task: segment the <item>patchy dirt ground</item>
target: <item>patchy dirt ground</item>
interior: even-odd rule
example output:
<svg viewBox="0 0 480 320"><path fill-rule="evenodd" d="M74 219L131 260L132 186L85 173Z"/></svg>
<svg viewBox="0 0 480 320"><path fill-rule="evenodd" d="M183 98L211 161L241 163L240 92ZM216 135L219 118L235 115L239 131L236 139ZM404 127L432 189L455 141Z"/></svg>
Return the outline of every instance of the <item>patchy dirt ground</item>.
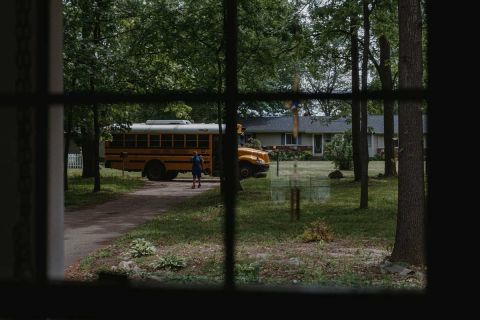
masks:
<svg viewBox="0 0 480 320"><path fill-rule="evenodd" d="M65 212L64 223L65 255L66 277L70 277L69 273L79 264L79 260L85 257L90 253L107 245L114 239L124 234L129 230L163 212L175 205L218 185L218 183L205 181L200 188L191 189L191 181L177 181L159 182L147 181L144 187L119 199L77 210Z"/></svg>
<svg viewBox="0 0 480 320"><path fill-rule="evenodd" d="M413 272L408 275L388 274L380 266L390 252L377 243L369 241L355 241L342 239L327 243L303 243L294 241L260 245L249 243L238 244L236 252L237 262L237 279L240 283L276 285L325 285L330 286L407 288L424 289L426 284L423 270L412 268ZM221 284L223 275L223 244L205 243L193 243L167 246L156 245L156 255L132 258L125 254L124 248L109 246L103 251L97 251L91 261L86 261L84 266L77 264L67 271L67 280L91 281L96 279L99 271L110 271L122 261L133 261L138 270L127 272L131 279L170 281L177 283L198 283ZM185 267L175 271L153 269L151 263L166 255L174 255L185 262Z"/></svg>

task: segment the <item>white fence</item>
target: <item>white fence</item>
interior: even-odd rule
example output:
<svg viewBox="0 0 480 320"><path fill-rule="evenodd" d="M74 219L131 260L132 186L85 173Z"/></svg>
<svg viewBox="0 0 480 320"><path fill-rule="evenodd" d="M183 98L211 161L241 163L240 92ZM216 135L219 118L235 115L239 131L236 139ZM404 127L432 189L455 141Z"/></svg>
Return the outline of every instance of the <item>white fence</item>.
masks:
<svg viewBox="0 0 480 320"><path fill-rule="evenodd" d="M83 159L81 154L68 154L68 168L83 168Z"/></svg>

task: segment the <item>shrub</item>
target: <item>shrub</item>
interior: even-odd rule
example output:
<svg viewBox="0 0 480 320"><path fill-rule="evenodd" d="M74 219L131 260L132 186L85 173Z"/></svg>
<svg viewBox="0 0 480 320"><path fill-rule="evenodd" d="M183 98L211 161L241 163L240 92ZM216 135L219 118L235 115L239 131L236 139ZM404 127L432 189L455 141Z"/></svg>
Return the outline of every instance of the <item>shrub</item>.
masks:
<svg viewBox="0 0 480 320"><path fill-rule="evenodd" d="M187 266L185 260L176 256L171 254L168 254L163 256L159 259L155 261L151 264L154 269L178 270L183 268Z"/></svg>
<svg viewBox="0 0 480 320"><path fill-rule="evenodd" d="M257 139L251 138L249 138L245 144L244 146L250 148L252 148L262 150L261 143L261 141Z"/></svg>
<svg viewBox="0 0 480 320"><path fill-rule="evenodd" d="M302 161L311 160L313 156L312 152L307 150L303 151L299 151L281 150L283 151L278 151L271 153L271 159L276 161L278 156L280 162L281 161L286 161L295 160L296 155L298 158L296 159Z"/></svg>
<svg viewBox="0 0 480 320"><path fill-rule="evenodd" d="M138 238L133 240L130 246L130 249L128 253L134 258L139 257L151 255L155 253L155 247L152 243L148 241L143 238Z"/></svg>
<svg viewBox="0 0 480 320"><path fill-rule="evenodd" d="M375 155L369 158L369 160L374 161L382 161L384 160L384 156L383 156L380 154L375 154Z"/></svg>
<svg viewBox="0 0 480 320"><path fill-rule="evenodd" d="M353 158L352 141L351 134L348 130L342 135L336 135L332 138L331 142L325 145L324 157L328 160L330 160L334 163L335 167L341 170L351 170L353 163Z"/></svg>
<svg viewBox="0 0 480 320"><path fill-rule="evenodd" d="M247 263L245 264L238 264L235 269L235 273L237 278L239 281L248 282L257 282L259 281L259 277L260 269L258 264L254 263Z"/></svg>
<svg viewBox="0 0 480 320"><path fill-rule="evenodd" d="M322 241L329 242L333 240L333 236L327 224L324 220L317 220L312 223L305 229L303 233L300 237L303 242L309 242Z"/></svg>

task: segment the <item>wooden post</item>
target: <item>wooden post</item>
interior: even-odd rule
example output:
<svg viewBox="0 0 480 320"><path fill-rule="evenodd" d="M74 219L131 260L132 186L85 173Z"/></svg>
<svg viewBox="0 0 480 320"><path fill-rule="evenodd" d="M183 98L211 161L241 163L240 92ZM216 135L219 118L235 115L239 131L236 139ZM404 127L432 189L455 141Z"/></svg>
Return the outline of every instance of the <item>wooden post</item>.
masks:
<svg viewBox="0 0 480 320"><path fill-rule="evenodd" d="M121 152L120 155L122 159L122 177L124 177L125 163L127 156L128 158L128 153L126 152Z"/></svg>
<svg viewBox="0 0 480 320"><path fill-rule="evenodd" d="M296 205L295 212L296 220L299 220L300 216L300 190L297 186L297 188L295 188L296 197L295 195Z"/></svg>
<svg viewBox="0 0 480 320"><path fill-rule="evenodd" d="M276 171L276 175L279 176L279 153L277 150L277 154L276 165L277 163Z"/></svg>
<svg viewBox="0 0 480 320"><path fill-rule="evenodd" d="M291 188L291 198L290 196L291 203L290 220L291 221L293 221L295 213L294 212L295 209L294 208L295 198L294 200L295 196L295 193L293 188Z"/></svg>

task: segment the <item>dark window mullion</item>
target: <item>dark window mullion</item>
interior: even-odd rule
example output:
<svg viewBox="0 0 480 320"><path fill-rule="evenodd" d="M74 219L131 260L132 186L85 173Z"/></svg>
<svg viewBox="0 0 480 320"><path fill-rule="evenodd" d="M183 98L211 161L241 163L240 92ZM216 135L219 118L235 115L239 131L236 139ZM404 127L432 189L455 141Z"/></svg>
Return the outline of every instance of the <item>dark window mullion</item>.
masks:
<svg viewBox="0 0 480 320"><path fill-rule="evenodd" d="M209 93L194 93L186 92L175 92L156 94L151 93L143 94L100 93L73 93L59 94L51 93L47 95L29 94L21 94L0 93L0 107L9 107L12 105L16 105L20 107L34 104L38 104L39 99L45 99L48 104L54 105L58 104L67 105L90 105L94 103L105 104L116 104L174 102L178 101L195 102L214 102L226 99L225 94ZM388 99L393 100L424 100L428 98L429 93L429 89L411 89L407 90L394 90L390 92L378 91L369 91L354 93L332 93L318 92L314 93L302 92L298 93L288 92L270 92L236 93L237 101L262 101L266 102L291 100L295 99L300 100L310 100L329 101L333 100L350 101L353 99L382 100Z"/></svg>
<svg viewBox="0 0 480 320"><path fill-rule="evenodd" d="M42 282L47 280L47 273L48 221L47 217L48 207L48 141L48 124L49 102L50 65L49 36L50 30L49 26L50 4L50 0L42 0L35 3L37 7L36 50L37 50L36 91L39 96L36 101L35 118L35 145L36 149L35 162L35 200L36 204L35 217L35 276L37 281Z"/></svg>
<svg viewBox="0 0 480 320"><path fill-rule="evenodd" d="M224 196L225 218L225 232L224 236L225 256L225 280L224 284L226 289L234 289L235 282L234 275L234 255L235 241L234 237L235 227L235 210L238 173L237 170L237 146L236 125L238 96L237 75L237 0L224 0L225 15L224 18L224 34L226 53L226 93L225 97L226 117L226 125L224 155L224 163L225 183Z"/></svg>

